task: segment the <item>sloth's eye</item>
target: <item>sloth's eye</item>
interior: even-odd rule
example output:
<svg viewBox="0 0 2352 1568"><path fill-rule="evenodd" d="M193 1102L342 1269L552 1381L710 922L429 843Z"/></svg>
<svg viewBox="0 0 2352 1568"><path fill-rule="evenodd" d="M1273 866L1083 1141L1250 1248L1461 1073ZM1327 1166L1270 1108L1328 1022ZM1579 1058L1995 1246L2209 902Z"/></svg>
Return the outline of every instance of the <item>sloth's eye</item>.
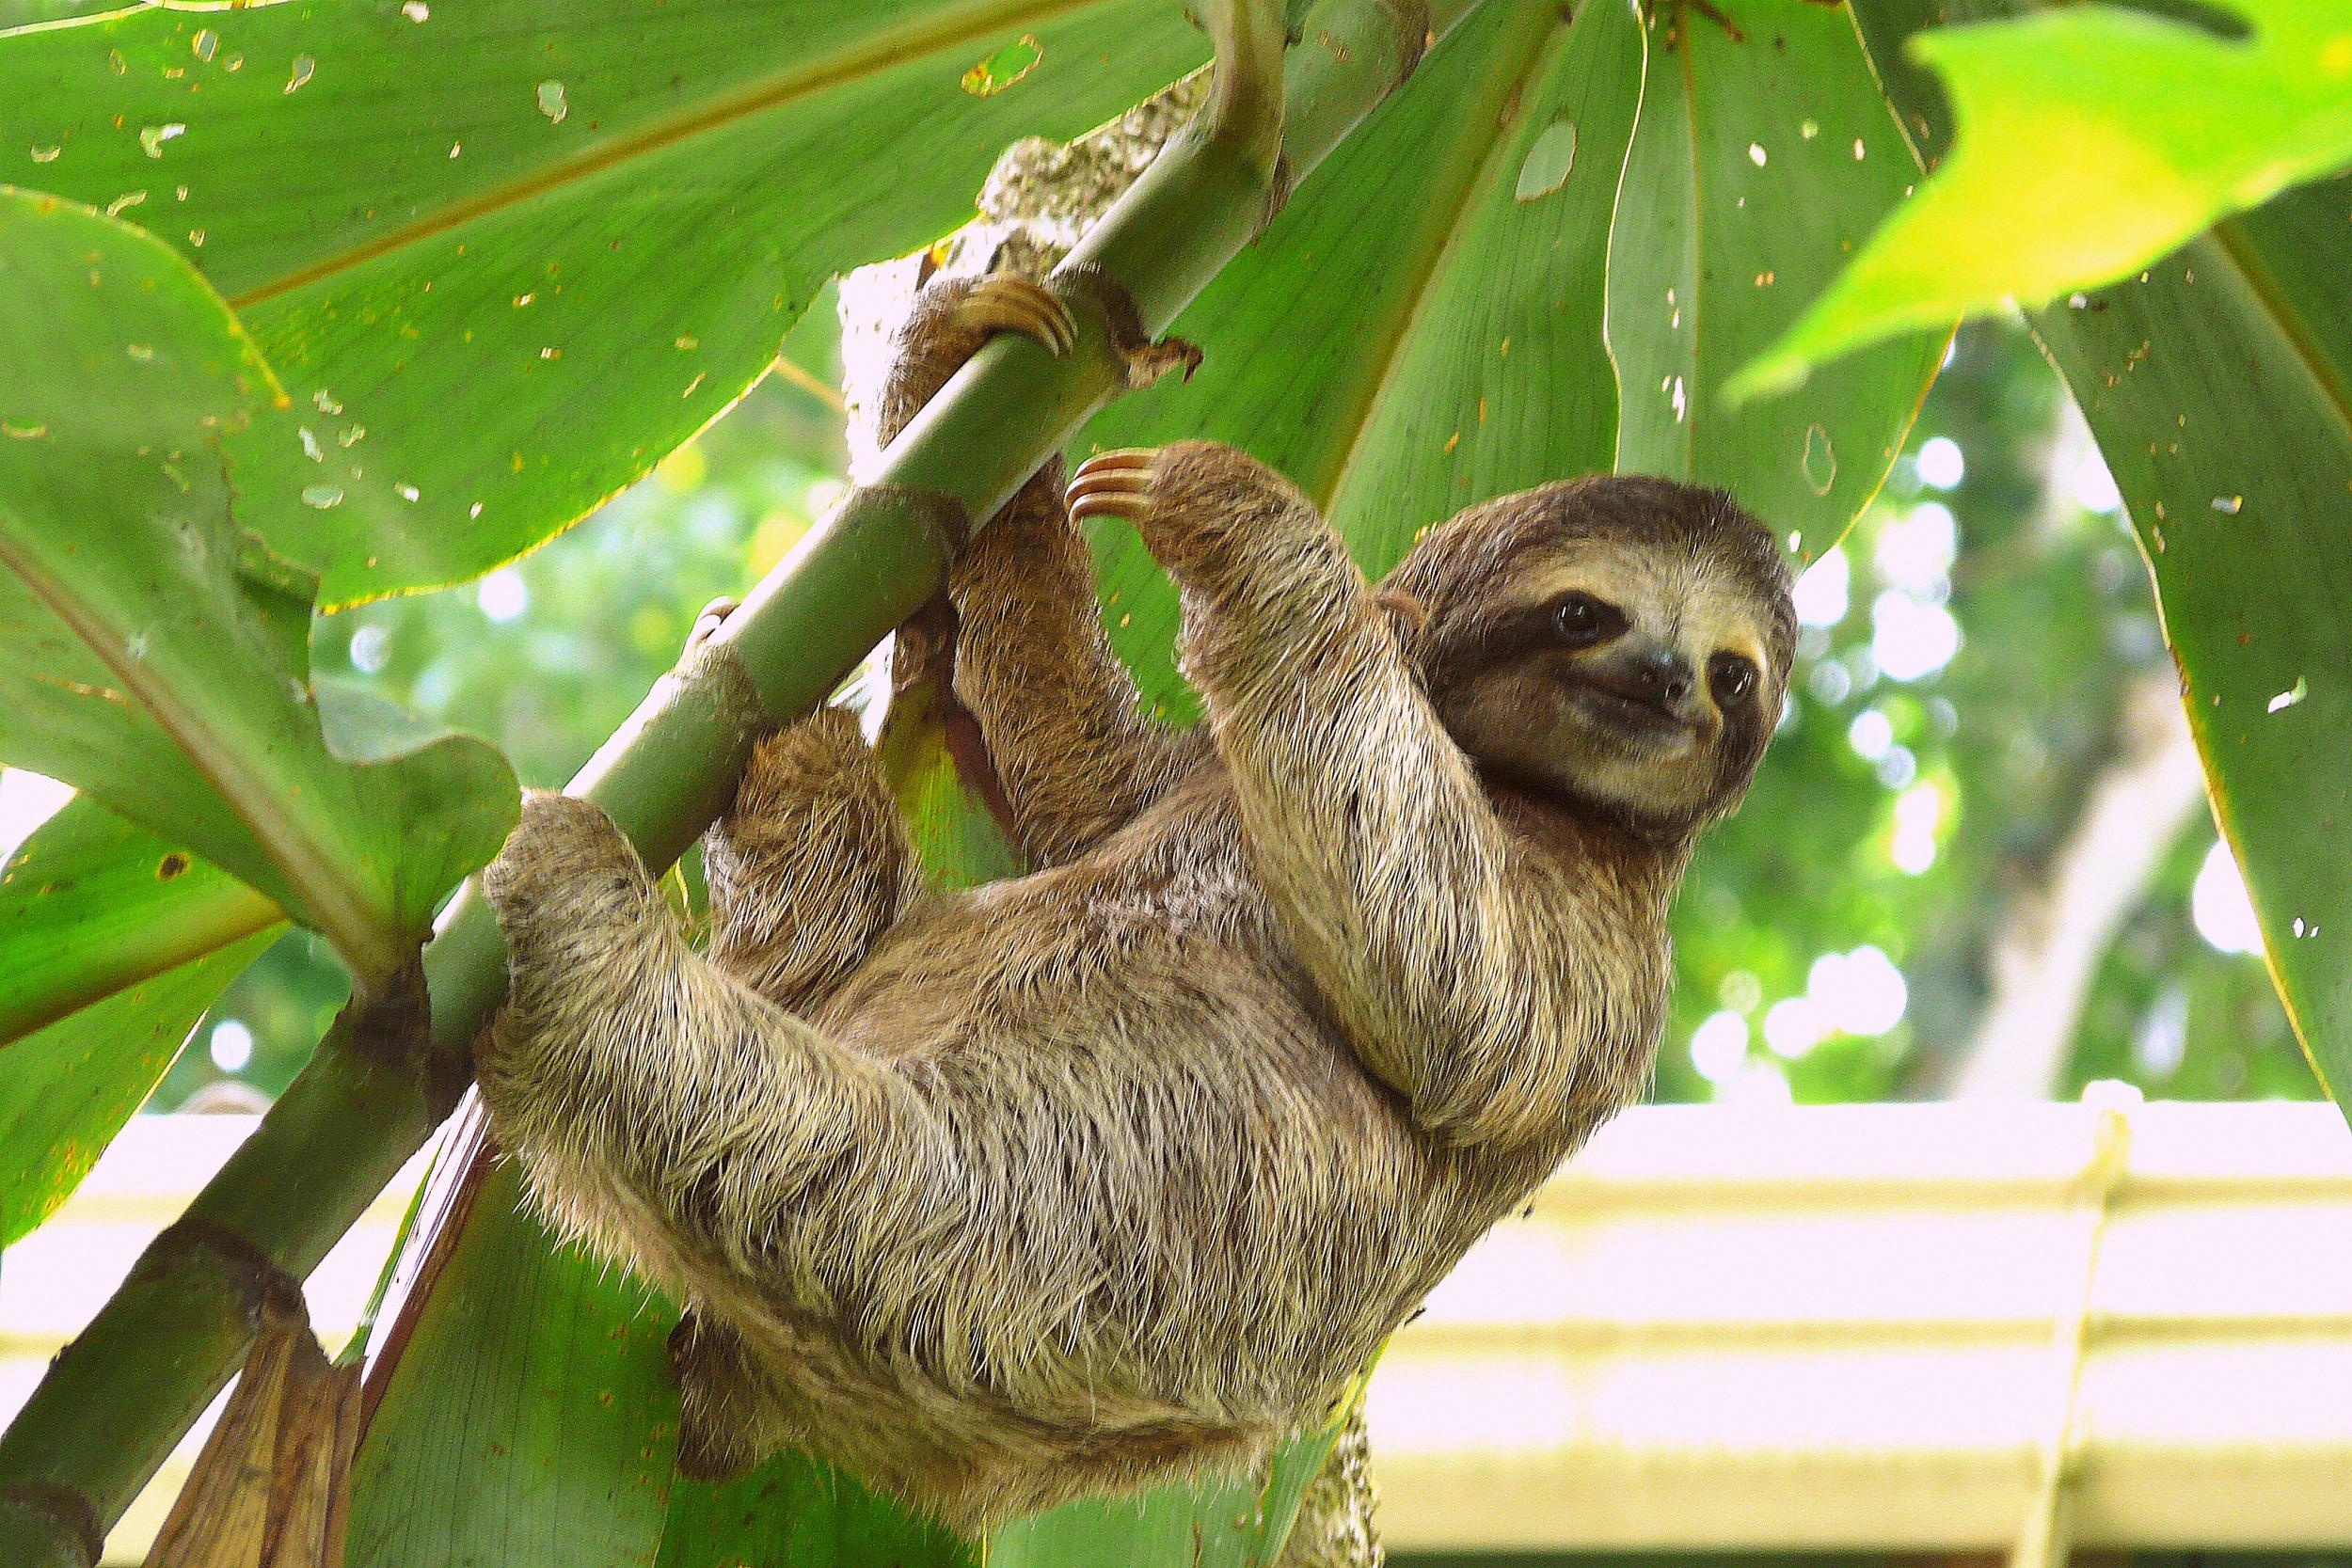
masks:
<svg viewBox="0 0 2352 1568"><path fill-rule="evenodd" d="M1710 686L1719 704L1727 705L1744 699L1755 687L1757 673L1756 666L1745 657L1728 653L1716 655L1710 661L1709 672Z"/></svg>
<svg viewBox="0 0 2352 1568"><path fill-rule="evenodd" d="M1575 647L1589 646L1622 629L1624 616L1612 606L1589 594L1572 592L1563 597L1553 609L1554 626L1563 642Z"/></svg>

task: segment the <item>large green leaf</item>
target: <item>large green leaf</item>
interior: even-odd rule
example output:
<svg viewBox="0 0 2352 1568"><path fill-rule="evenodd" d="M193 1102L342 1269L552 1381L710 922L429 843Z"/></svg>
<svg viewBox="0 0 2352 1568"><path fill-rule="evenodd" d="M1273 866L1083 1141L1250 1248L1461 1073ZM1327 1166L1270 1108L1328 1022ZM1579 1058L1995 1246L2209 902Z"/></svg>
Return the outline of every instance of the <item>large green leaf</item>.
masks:
<svg viewBox="0 0 2352 1568"><path fill-rule="evenodd" d="M2216 807L2251 889L2279 990L2321 1078L2341 1102L2352 1088L2352 784L2344 763L2352 723L2352 180L2341 179L2286 194L2255 212L2225 220L2134 280L2081 294L2029 318L2084 408L2149 560ZM1861 12L1879 57L1891 58L1905 35L1951 10L2004 15L2003 1L1869 0ZM1889 70L1890 90L1937 144L1951 134L1947 108L1923 76Z"/></svg>
<svg viewBox="0 0 2352 1568"><path fill-rule="evenodd" d="M284 922L278 909L246 884L84 798L74 800L25 841L0 872L0 1050L87 1006Z"/></svg>
<svg viewBox="0 0 2352 1568"><path fill-rule="evenodd" d="M198 1020L226 984L278 935L285 922L274 907L243 884L81 798L33 833L0 873L0 1247L14 1242L64 1199L158 1080Z"/></svg>
<svg viewBox="0 0 2352 1568"><path fill-rule="evenodd" d="M1643 36L1629 10L1611 4L1583 7L1571 25L1557 6L1504 0L1479 7L1440 41L1407 82L1296 191L1267 234L1228 266L1174 326L1206 352L1193 380L1115 404L1086 427L1083 443L1108 448L1208 436L1239 445L1289 475L1326 509L1369 571L1386 570L1422 529L1478 499L1610 465L1616 434L1616 389L1602 335L1600 287L1610 217L1640 88ZM1105 603L1114 640L1155 704L1181 711L1192 700L1171 666L1177 606L1163 576L1127 530L1100 538Z"/></svg>
<svg viewBox="0 0 2352 1568"><path fill-rule="evenodd" d="M2128 276L2225 215L2261 203L2285 187L2352 165L2352 8L2305 0L2213 0L2249 26L2242 39L2112 5L2087 5L2000 22L1915 34L1906 49L1944 77L1961 133L1950 154L1915 199L1899 210L1797 325L1741 377L1744 388L1792 384L1816 362L1894 333L2021 303L2030 307Z"/></svg>
<svg viewBox="0 0 2352 1568"><path fill-rule="evenodd" d="M479 1175L469 1222L454 1233L432 1291L389 1376L354 1463L347 1561L359 1568L651 1568L660 1547L677 1419L676 1397L663 1381L664 1338L674 1318L624 1275L558 1247L521 1209L517 1168L504 1162ZM456 1159L470 1164L471 1148L453 1145Z"/></svg>
<svg viewBox="0 0 2352 1568"><path fill-rule="evenodd" d="M332 941L359 974L383 975L414 948L440 895L493 853L514 816L515 785L503 764L481 743L446 736L352 766L332 752L306 676L310 578L270 552L270 527L324 498L298 485L301 446L269 371L220 301L179 257L139 230L69 202L0 188L0 757L67 781L240 877Z"/></svg>
<svg viewBox="0 0 2352 1568"><path fill-rule="evenodd" d="M2121 284L2034 317L2035 327L2075 392L2129 508L2154 574L2168 638L2184 673L2185 704L2222 826L2234 846L2260 915L2269 962L2289 1014L2331 1096L2352 1096L2352 771L2345 761L2352 730L2352 181L2337 179L2225 222L2148 270L2147 281Z"/></svg>
<svg viewBox="0 0 2352 1568"><path fill-rule="evenodd" d="M742 394L826 277L850 264L906 251L962 220L993 156L1019 135L1070 135L1125 107L1205 57L1205 41L1169 0L291 0L254 8L162 8L0 40L0 175L110 206L182 248L235 304L285 383L346 493L389 499L389 519L322 512L285 552L324 569L327 603L457 580L527 549L635 478Z"/></svg>
<svg viewBox="0 0 2352 1568"><path fill-rule="evenodd" d="M1755 512L1817 552L1829 546L1878 488L1939 362L1945 333L1883 347L1820 375L1800 392L1761 406L1731 407L1722 394L1734 370L1783 329L1919 178L1919 165L1885 100L1847 8L1786 0L1724 0L1715 20L1692 8L1658 8L1638 134L1629 158L1609 256L1609 341L1624 380L1618 466L1728 486Z"/></svg>

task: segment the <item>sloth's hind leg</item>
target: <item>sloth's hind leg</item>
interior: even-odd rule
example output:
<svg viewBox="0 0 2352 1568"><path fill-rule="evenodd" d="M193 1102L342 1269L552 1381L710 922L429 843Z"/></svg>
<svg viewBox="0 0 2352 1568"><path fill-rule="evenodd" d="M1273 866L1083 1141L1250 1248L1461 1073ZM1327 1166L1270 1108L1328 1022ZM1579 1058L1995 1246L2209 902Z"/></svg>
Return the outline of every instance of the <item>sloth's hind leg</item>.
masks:
<svg viewBox="0 0 2352 1568"><path fill-rule="evenodd" d="M757 1463L782 1443L788 1433L765 1378L739 1335L723 1323L690 1308L668 1338L672 1370L681 1392L681 1419L676 1461L682 1474L707 1481L730 1479Z"/></svg>
<svg viewBox="0 0 2352 1568"><path fill-rule="evenodd" d="M803 1010L820 1001L853 970L921 886L920 868L895 801L852 714L824 708L761 743L746 771L732 807L705 838L705 864L715 924L708 953L713 962L762 995L788 1009Z"/></svg>
<svg viewBox="0 0 2352 1568"><path fill-rule="evenodd" d="M482 884L508 943L511 985L507 1005L477 1047L477 1081L501 1143L523 1161L541 1208L681 1298L703 1298L706 1284L765 1275L792 1238L779 1219L823 1206L811 1196L831 1181L922 1180L939 1163L935 1119L904 1082L872 1060L846 1050L691 951L632 847L599 809L584 800L536 792Z"/></svg>

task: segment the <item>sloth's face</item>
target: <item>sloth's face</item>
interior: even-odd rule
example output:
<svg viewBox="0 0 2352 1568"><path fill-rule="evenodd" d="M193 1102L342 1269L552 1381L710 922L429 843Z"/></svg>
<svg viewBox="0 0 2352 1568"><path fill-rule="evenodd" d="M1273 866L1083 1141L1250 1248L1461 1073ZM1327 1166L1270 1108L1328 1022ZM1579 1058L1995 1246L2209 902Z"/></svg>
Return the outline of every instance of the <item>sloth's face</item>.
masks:
<svg viewBox="0 0 2352 1568"><path fill-rule="evenodd" d="M1495 782L1669 838L1693 832L1738 804L1779 716L1793 626L1786 574L1758 526L1717 494L1654 480L1618 479L1547 487L1465 515L1472 524L1495 509L1515 510L1516 539L1481 592L1467 582L1454 606L1431 606L1424 662L1432 699L1454 737ZM1594 485L1610 486L1605 505L1592 505ZM1529 509L1556 526L1529 528Z"/></svg>

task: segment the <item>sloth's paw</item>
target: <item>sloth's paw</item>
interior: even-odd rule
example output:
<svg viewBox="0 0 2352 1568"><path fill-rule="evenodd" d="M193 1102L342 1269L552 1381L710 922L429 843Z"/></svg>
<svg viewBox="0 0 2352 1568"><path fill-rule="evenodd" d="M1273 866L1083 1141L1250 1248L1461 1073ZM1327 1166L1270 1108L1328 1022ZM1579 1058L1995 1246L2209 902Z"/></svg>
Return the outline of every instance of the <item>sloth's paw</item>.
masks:
<svg viewBox="0 0 2352 1568"><path fill-rule="evenodd" d="M585 800L535 789L525 794L518 822L497 858L482 873L482 888L511 947L518 951L550 942L578 945L610 940L610 923L660 908L658 895L635 851L601 808Z"/></svg>
<svg viewBox="0 0 2352 1568"><path fill-rule="evenodd" d="M1311 505L1284 477L1247 453L1216 441L1186 441L1157 449L1119 449L1098 453L1079 465L1067 490L1073 520L1116 515L1132 523L1161 564L1179 575L1230 556L1230 545L1263 540L1289 522L1313 516Z"/></svg>
<svg viewBox="0 0 2352 1568"><path fill-rule="evenodd" d="M1000 332L1009 332L1031 339L1057 358L1067 356L1076 344L1076 326L1068 306L1044 287L1026 278L1008 274L992 274L976 279L952 301L951 313L955 325L981 340Z"/></svg>

